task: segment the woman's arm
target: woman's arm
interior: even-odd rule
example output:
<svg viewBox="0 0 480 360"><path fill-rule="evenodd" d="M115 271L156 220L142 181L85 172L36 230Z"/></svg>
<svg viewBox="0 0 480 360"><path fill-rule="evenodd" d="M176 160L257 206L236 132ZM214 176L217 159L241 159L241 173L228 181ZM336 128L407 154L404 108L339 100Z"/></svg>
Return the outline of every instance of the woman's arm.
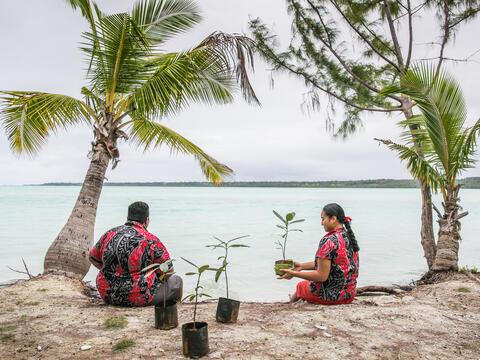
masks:
<svg viewBox="0 0 480 360"><path fill-rule="evenodd" d="M284 273L299 278L311 281L320 282L325 282L329 276L331 265L331 261L327 259L317 259L317 268L312 271L299 271L287 269L281 269Z"/></svg>
<svg viewBox="0 0 480 360"><path fill-rule="evenodd" d="M297 269L297 264L299 268L300 266L300 270L313 270L315 269L315 265L314 261L308 261L310 262L298 263L295 262L295 266Z"/></svg>

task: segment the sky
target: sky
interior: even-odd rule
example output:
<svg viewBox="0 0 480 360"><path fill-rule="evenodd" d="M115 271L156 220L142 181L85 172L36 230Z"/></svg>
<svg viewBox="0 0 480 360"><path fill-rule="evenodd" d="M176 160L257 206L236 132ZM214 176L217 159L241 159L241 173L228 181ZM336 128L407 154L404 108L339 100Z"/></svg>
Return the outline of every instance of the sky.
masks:
<svg viewBox="0 0 480 360"><path fill-rule="evenodd" d="M287 74L273 74L274 84L272 89L270 67L258 58L252 81L262 106L247 105L240 96L236 96L234 103L215 107L195 104L173 118L163 119L162 122L198 145L209 154L235 170L232 180L241 181L350 180L380 178L410 178L404 166L387 148L378 145L372 138L398 138L400 130L396 124L401 118L400 114L392 116L364 114L363 118L365 125L361 131L346 141L334 140L325 127L325 112L306 113L301 106L306 89L301 81ZM80 98L80 89L85 83L85 58L79 48L82 32L87 30L86 21L62 0L1 0L0 6L0 90L32 90L66 94ZM62 131L51 137L38 155L32 158L13 155L4 132L0 132L0 185L13 185L52 182L82 182L89 162L87 156L93 136L89 127L77 127ZM290 34L290 23L284 0L203 0L197 2L202 10L203 21L191 31L169 42L168 50L186 49L198 43L213 31L218 30L233 33L248 33L249 18L259 17L276 31L282 44L288 41ZM146 152L127 143L119 143L121 161L115 170L108 170L106 177L112 182L203 181L203 175L192 157L171 154L167 148ZM460 82L464 91L469 112L467 124L472 124L480 115L478 96L478 83L480 79L480 52L475 54L480 19L462 27L447 50L447 57L471 59L467 62L448 62L446 66ZM435 16L415 19L416 36L414 49L417 58L431 57L435 46L424 46L425 42L438 41ZM128 11L134 2L125 0L98 0L101 9L108 13ZM480 176L480 168L468 170L463 176ZM338 122L343 117L340 106L336 115Z"/></svg>

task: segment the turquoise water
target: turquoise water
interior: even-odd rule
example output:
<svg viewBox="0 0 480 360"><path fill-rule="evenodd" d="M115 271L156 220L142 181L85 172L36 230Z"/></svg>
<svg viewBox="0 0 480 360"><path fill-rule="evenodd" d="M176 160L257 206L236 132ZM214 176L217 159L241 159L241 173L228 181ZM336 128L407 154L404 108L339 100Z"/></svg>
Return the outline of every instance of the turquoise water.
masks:
<svg viewBox="0 0 480 360"><path fill-rule="evenodd" d="M420 193L418 189L336 189L266 188L105 187L99 205L95 234L96 240L106 230L122 223L126 216L126 208L132 201L141 200L148 202L151 208L151 224L149 229L163 241L174 258L185 257L195 262L215 264L218 254L204 246L212 242L212 236L227 239L246 234L251 236L243 241L252 248L232 250L231 268L229 273L231 294L241 300L262 301L285 300L294 287L295 281L276 280L272 269L274 261L282 256L274 245L280 230L274 226L277 222L271 210L275 209L283 213L292 210L307 221L302 226L304 233L293 233L287 247L287 256L303 261L311 260L323 232L320 222L320 213L323 205L330 202L339 202L353 219L352 225L361 246L359 284L403 284L417 278L426 269L419 238ZM66 220L77 196L80 187L0 186L0 242L3 250L0 254L0 282L19 277L16 273L6 269L7 265L17 269L22 269L21 255L33 273L42 272L44 253ZM480 190L466 190L461 191L462 205L471 214L462 220L462 241L460 249L460 265L480 266ZM205 288L214 296L223 295L224 284L215 284L211 277L206 277ZM190 267L178 259L174 264L178 274L183 275ZM97 271L92 268L85 279L94 281ZM186 291L192 287L193 278L185 278Z"/></svg>

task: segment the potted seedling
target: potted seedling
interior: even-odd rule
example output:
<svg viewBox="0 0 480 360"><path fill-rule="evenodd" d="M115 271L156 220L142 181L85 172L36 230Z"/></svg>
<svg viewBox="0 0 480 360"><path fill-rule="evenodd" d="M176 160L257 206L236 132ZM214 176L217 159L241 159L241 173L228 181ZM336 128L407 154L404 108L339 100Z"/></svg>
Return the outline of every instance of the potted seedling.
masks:
<svg viewBox="0 0 480 360"><path fill-rule="evenodd" d="M291 232L303 232L299 229L291 228L291 225L305 221L304 219L300 219L294 220L295 216L295 212L291 212L287 213L284 217L274 210L273 211L274 215L283 223L275 225L279 228L282 229L283 233L282 235L278 235L283 239L277 241L278 248L282 250L283 259L275 261L274 271L277 276L282 276L284 273L279 270L284 269L294 269L294 261L291 259L286 259L286 251L287 241L288 237Z"/></svg>
<svg viewBox="0 0 480 360"><path fill-rule="evenodd" d="M209 295L199 291L203 289L203 288L200 284L201 277L204 272L210 269L210 265L197 266L192 262L182 257L184 261L193 266L197 270L194 272L187 272L186 276L197 276L196 286L192 294L186 296L184 300L194 301L193 322L186 323L182 325L182 333L183 355L193 358L198 358L204 356L209 352L208 333L208 324L205 322L197 322L196 319L198 299L204 297L212 297Z"/></svg>
<svg viewBox="0 0 480 360"><path fill-rule="evenodd" d="M172 275L171 269L173 268L173 260L169 260L161 264L152 264L143 269L142 271L147 271L145 278L147 277L154 271L161 270L161 275L160 273L159 278L164 284L165 288L163 292L163 302L154 306L155 316L155 328L163 330L168 330L178 327L178 314L176 301L166 301L166 295L168 292L168 286L167 275Z"/></svg>
<svg viewBox="0 0 480 360"><path fill-rule="evenodd" d="M217 269L210 269L216 271L215 280L217 283L223 272L225 276L226 290L226 298L220 297L218 302L216 316L216 321L223 323L234 323L237 321L240 304L240 302L229 298L229 288L227 271L229 250L232 248L250 247L248 245L233 243L241 239L250 236L247 235L239 237L226 241L224 241L216 237L213 238L218 242L216 244L206 245L213 249L221 249L225 253L217 259L222 261L222 265Z"/></svg>

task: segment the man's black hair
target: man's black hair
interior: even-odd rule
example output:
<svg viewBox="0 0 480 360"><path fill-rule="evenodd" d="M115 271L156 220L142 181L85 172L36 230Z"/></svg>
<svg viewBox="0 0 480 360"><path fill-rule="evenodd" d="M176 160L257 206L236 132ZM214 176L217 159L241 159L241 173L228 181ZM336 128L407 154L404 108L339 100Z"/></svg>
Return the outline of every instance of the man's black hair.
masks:
<svg viewBox="0 0 480 360"><path fill-rule="evenodd" d="M131 204L128 208L128 213L127 220L130 221L135 221L143 223L145 223L145 222L149 216L149 205L144 202L139 201Z"/></svg>

